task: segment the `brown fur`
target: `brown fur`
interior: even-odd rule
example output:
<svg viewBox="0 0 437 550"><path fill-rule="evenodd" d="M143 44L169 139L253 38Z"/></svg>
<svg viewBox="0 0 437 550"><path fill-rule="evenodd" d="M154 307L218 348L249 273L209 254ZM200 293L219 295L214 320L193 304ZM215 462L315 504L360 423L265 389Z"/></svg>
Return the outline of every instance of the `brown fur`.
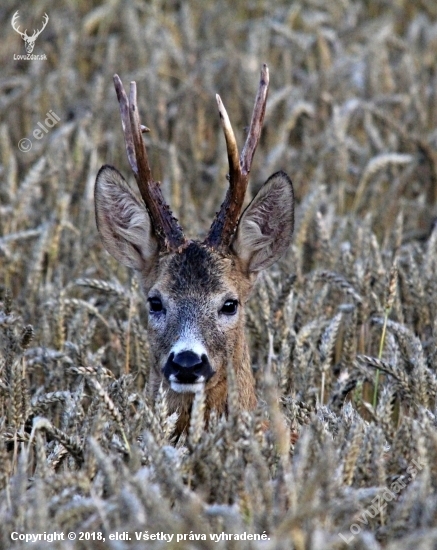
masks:
<svg viewBox="0 0 437 550"><path fill-rule="evenodd" d="M170 382L163 372L167 363L171 364L176 349L197 352L197 357L207 357L209 378L205 377L205 413L207 418L213 409L219 414L226 413L227 393L227 368L229 363L234 368L241 409L251 410L256 406L256 396L245 333L244 307L259 272L268 267L284 253L290 242L293 229L293 192L291 182L286 174L280 171L268 180L241 217L231 244L224 251L196 241L188 241L175 252L163 251L156 238L150 216L144 207L133 194L119 172L108 166L101 168L96 180L95 197L97 225L105 247L121 263L136 270L145 298L159 300L163 308L157 313L150 309L148 331L153 366L150 383L151 392L155 396L161 384L168 390L169 413L180 412L176 430L179 435L188 428L194 394L195 388L186 383ZM238 306L235 314L223 313L223 305L230 300L238 300Z"/></svg>
<svg viewBox="0 0 437 550"><path fill-rule="evenodd" d="M221 414L226 412L227 393L226 370L229 359L235 371L241 409L252 410L256 405L254 381L250 365L249 353L244 330L244 307L254 282L254 277L247 274L238 259L230 254L226 256L205 245L191 241L186 248L179 252L167 254L160 258L157 269L140 280L145 296L153 290L159 290L162 295L167 287L179 305L186 300L198 300L200 311L198 313L200 328L215 374L205 385L206 398L205 407L208 416L211 409ZM161 383L168 389L168 402L170 414L179 410L178 432L183 431L188 425L194 394L190 393L181 394L172 390L161 371L167 358L175 334L170 334L164 339L161 335L149 330L153 361L151 384L152 394L156 394ZM213 295L229 294L231 288L240 301L237 322L227 330L214 326L209 306Z"/></svg>

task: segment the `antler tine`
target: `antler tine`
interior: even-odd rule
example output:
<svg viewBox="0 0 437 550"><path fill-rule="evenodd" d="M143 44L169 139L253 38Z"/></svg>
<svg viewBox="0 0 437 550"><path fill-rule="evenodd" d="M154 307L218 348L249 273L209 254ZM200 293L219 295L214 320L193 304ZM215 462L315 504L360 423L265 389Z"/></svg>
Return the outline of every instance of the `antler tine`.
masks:
<svg viewBox="0 0 437 550"><path fill-rule="evenodd" d="M141 194L147 205L150 200L145 200L149 198L149 188L154 182L148 160L146 149L142 137L142 133L137 104L137 95L136 82L130 82L129 111L131 130L137 164L138 184Z"/></svg>
<svg viewBox="0 0 437 550"><path fill-rule="evenodd" d="M19 11L17 10L13 16L12 21L12 26L16 32L20 34L22 37L27 36L26 30L24 33L20 31L19 30L20 26L16 26L17 19L19 18Z"/></svg>
<svg viewBox="0 0 437 550"><path fill-rule="evenodd" d="M229 176L230 182L238 181L241 174L238 147L234 133L226 110L218 93L216 96L221 122L225 137L227 149L229 166Z"/></svg>
<svg viewBox="0 0 437 550"><path fill-rule="evenodd" d="M256 97L250 126L246 141L240 156L238 154L238 149L235 137L227 113L219 96L216 96L222 125L226 141L229 165L229 187L224 201L212 224L205 243L216 248L228 248L235 230L240 216L249 179L249 175L254 154L259 141L265 113L269 81L269 74L267 65L263 64L258 92Z"/></svg>
<svg viewBox="0 0 437 550"><path fill-rule="evenodd" d="M137 164L136 160L130 121L129 108L129 102L122 83L121 80L116 73L113 78L115 88L118 100L123 132L128 160L135 177L137 178L138 172Z"/></svg>
<svg viewBox="0 0 437 550"><path fill-rule="evenodd" d="M47 14L45 12L43 19L43 25L41 29L41 30L36 29L34 30L31 38L34 38L36 41L36 39L41 33L45 28L49 20L49 18Z"/></svg>
<svg viewBox="0 0 437 550"><path fill-rule="evenodd" d="M269 73L267 65L263 63L261 74L260 82L255 102L250 126L246 141L241 155L240 162L243 174L249 174L254 154L260 138L266 107L269 83Z"/></svg>
<svg viewBox="0 0 437 550"><path fill-rule="evenodd" d="M119 76L114 74L114 84L118 99L127 155L131 168L135 176L140 193L152 220L152 225L161 247L171 251L177 249L186 242L183 232L177 221L173 216L163 197L159 182L154 181L152 175L148 160L147 153L142 136L145 127L140 124L137 102L136 82L131 82L129 101Z"/></svg>

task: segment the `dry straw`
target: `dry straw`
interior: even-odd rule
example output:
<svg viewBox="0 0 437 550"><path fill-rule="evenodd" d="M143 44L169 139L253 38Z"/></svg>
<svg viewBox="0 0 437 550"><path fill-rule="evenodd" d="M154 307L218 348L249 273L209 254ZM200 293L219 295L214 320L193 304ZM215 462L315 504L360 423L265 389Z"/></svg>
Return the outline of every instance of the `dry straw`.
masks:
<svg viewBox="0 0 437 550"><path fill-rule="evenodd" d="M136 541L135 532L172 534L174 548L411 550L436 547L437 485L436 403L437 393L437 291L436 276L437 102L434 64L437 55L436 4L432 1L388 3L308 0L237 3L214 1L132 3L119 0L103 5L93 2L32 3L32 11L20 6L20 21L28 29L47 11L50 21L35 43L35 54L46 53L47 61L13 59L24 52L23 42L10 23L16 9L4 7L0 104L0 548L11 547L10 533L103 532L99 548L113 548L110 533L129 531L132 540L116 542L126 549L152 545L152 541ZM296 198L296 223L293 245L284 258L263 275L246 308L251 358L259 400L255 411L241 411L232 361L227 368L229 390L227 414L204 418L205 394L195 395L188 432L175 441L176 414L168 416L168 393L163 385L152 402L149 375L152 364L147 337L147 314L144 299L133 277L102 250L95 225L92 189L98 167L109 162L129 174L111 78L117 71L125 82L137 80L139 112L150 129L145 138L153 171L175 213L192 234L204 234L226 190L226 154L214 94L225 95L238 142L244 142L261 63L270 64L270 94L261 140L252 166L249 196L254 194L271 173L283 168L293 180ZM265 531L269 541L212 541L210 535L260 534ZM61 120L38 141L32 134L51 109ZM52 543L61 549L89 547L78 540ZM23 138L33 138L31 151L21 152L16 144Z"/></svg>

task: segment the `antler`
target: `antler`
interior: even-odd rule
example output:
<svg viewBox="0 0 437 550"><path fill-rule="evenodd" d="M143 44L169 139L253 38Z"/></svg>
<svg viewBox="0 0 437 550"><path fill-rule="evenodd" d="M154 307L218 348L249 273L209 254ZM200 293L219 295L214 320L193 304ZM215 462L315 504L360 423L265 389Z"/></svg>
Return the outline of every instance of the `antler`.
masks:
<svg viewBox="0 0 437 550"><path fill-rule="evenodd" d="M183 232L177 221L173 216L163 197L159 182L154 181L148 161L147 153L142 136L142 131L148 129L140 125L137 103L136 82L131 82L129 101L118 75L114 75L114 84L118 99L127 154L130 165L135 177L142 197L151 218L152 225L161 247L170 250L176 250L186 242Z"/></svg>
<svg viewBox="0 0 437 550"><path fill-rule="evenodd" d="M19 30L19 26L16 26L16 22L19 16L19 11L17 10L13 16L12 21L12 26L14 30L18 33L24 38L24 37L28 38L27 33L27 28L24 33L20 31Z"/></svg>
<svg viewBox="0 0 437 550"><path fill-rule="evenodd" d="M38 31L36 30L35 29L31 38L36 40L36 39L41 33L45 28L49 20L49 18L47 14L45 12L44 17L46 19L43 19L43 25L42 29Z"/></svg>
<svg viewBox="0 0 437 550"><path fill-rule="evenodd" d="M221 121L226 141L229 165L229 187L224 201L212 224L205 243L212 247L219 248L227 248L235 231L241 212L248 183L251 166L254 154L259 141L265 112L269 82L269 74L267 65L263 64L258 92L256 97L250 127L240 158L238 154L238 148L229 118L219 95L216 96Z"/></svg>

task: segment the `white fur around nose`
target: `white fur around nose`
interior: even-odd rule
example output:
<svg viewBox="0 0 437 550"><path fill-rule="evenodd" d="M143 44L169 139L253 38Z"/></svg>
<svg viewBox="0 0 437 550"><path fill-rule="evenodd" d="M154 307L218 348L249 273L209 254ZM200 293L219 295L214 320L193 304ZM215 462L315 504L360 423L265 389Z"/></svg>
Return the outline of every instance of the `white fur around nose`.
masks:
<svg viewBox="0 0 437 550"><path fill-rule="evenodd" d="M207 352L203 344L198 340L194 338L187 337L183 337L178 340L173 346L170 351L170 353L174 353L175 357L179 353L187 351L190 351L196 354L200 357L203 355L207 355Z"/></svg>

